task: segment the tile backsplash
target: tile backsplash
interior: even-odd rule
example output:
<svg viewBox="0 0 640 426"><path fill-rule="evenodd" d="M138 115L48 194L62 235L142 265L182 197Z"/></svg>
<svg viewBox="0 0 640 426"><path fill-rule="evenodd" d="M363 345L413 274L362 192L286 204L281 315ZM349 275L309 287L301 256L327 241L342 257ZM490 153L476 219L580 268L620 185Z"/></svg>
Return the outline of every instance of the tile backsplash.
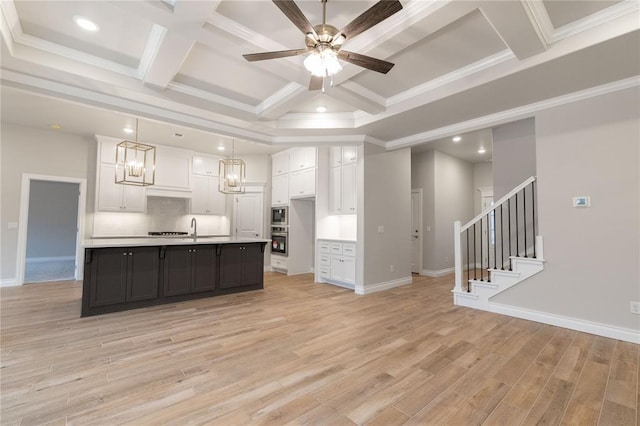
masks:
<svg viewBox="0 0 640 426"><path fill-rule="evenodd" d="M192 217L197 217L198 235L230 235L230 222L228 216L196 215L189 214L189 200L180 198L154 197L147 197L147 213L96 212L93 216L93 229L92 236L96 237L111 236L146 236L149 231L174 231L191 232L190 225Z"/></svg>

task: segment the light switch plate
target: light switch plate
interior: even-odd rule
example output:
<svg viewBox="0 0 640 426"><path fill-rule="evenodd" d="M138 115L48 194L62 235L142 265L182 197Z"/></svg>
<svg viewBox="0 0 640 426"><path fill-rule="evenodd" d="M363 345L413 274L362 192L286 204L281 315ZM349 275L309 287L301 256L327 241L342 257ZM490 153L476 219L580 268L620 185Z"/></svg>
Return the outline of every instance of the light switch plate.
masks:
<svg viewBox="0 0 640 426"><path fill-rule="evenodd" d="M583 208L586 207L590 207L591 205L590 197L588 196L575 196L577 197L573 197L573 207Z"/></svg>
<svg viewBox="0 0 640 426"><path fill-rule="evenodd" d="M18 222L8 222L7 227L7 229L12 230L18 229Z"/></svg>

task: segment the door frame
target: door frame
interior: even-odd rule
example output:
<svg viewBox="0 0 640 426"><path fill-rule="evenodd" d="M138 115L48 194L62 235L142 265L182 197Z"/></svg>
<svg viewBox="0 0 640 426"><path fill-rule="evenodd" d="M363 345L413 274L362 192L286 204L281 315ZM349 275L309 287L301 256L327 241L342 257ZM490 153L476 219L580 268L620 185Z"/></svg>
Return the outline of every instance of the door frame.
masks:
<svg viewBox="0 0 640 426"><path fill-rule="evenodd" d="M78 207L77 218L76 250L75 259L76 264L75 275L75 280L82 280L84 272L84 251L82 246L82 242L84 234L84 226L86 210L86 191L87 181L83 178L76 178L23 173L21 187L19 220L17 248L16 273L16 285L20 286L24 284L24 278L26 262L27 236L31 180L79 184L79 190Z"/></svg>
<svg viewBox="0 0 640 426"><path fill-rule="evenodd" d="M418 270L418 274L422 275L423 273L423 235L423 188L411 189L411 196L413 197L414 193L418 195L418 233L419 237L418 240L419 250L419 254L418 265L416 265L416 269Z"/></svg>

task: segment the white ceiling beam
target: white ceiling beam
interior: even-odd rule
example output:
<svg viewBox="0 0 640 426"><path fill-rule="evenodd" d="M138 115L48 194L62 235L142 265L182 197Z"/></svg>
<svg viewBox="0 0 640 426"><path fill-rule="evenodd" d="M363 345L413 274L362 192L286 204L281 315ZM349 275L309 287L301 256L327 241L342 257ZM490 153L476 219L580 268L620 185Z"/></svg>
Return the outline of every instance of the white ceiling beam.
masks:
<svg viewBox="0 0 640 426"><path fill-rule="evenodd" d="M316 92L309 91L307 87L294 82L287 85L282 89L258 105L257 110L257 116L262 119L274 120L289 112L297 106L307 101L315 96Z"/></svg>
<svg viewBox="0 0 640 426"><path fill-rule="evenodd" d="M143 78L144 84L165 88L174 78L179 71L190 52L200 31L207 20L217 7L221 0L203 1L197 1L177 0L173 8L173 19L164 36L155 41L151 36L147 50L153 52L148 55L148 63L142 65L146 67Z"/></svg>
<svg viewBox="0 0 640 426"><path fill-rule="evenodd" d="M533 16L529 14L522 2L510 1L487 1L480 4L480 9L489 22L508 48L515 54L518 59L522 60L543 52L547 49L547 45L538 25Z"/></svg>

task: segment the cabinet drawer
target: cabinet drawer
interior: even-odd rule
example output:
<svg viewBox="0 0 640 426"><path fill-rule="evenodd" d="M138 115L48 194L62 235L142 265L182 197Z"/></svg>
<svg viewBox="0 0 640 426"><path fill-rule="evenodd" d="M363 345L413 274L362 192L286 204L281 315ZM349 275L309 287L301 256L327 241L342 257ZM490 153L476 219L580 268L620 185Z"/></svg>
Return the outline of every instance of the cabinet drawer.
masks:
<svg viewBox="0 0 640 426"><path fill-rule="evenodd" d="M330 255L328 254L320 254L319 258L319 262L320 266L330 266Z"/></svg>
<svg viewBox="0 0 640 426"><path fill-rule="evenodd" d="M331 245L329 242L325 241L321 241L320 243L319 241L319 252L322 253L331 253Z"/></svg>
<svg viewBox="0 0 640 426"><path fill-rule="evenodd" d="M332 242L331 245L331 254L337 255L341 255L343 251L343 247L342 243L338 243Z"/></svg>
<svg viewBox="0 0 640 426"><path fill-rule="evenodd" d="M342 246L342 254L346 256L355 256L356 249L356 245L352 243L343 243Z"/></svg>
<svg viewBox="0 0 640 426"><path fill-rule="evenodd" d="M286 270L287 270L287 259L279 256L273 256L272 254L271 259L271 266L273 269Z"/></svg>
<svg viewBox="0 0 640 426"><path fill-rule="evenodd" d="M320 266L319 271L319 275L324 278L330 279L331 278L330 267L328 266Z"/></svg>

